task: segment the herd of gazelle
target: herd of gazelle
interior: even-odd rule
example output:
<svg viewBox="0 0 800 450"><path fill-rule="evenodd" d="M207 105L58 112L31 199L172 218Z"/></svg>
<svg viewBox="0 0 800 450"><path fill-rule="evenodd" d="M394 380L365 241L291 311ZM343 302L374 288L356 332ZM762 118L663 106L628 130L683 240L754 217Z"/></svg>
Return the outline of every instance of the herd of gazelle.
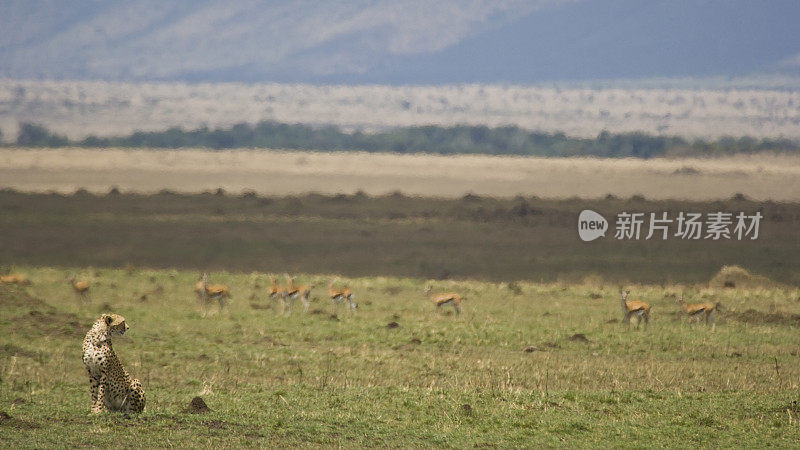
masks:
<svg viewBox="0 0 800 450"><path fill-rule="evenodd" d="M314 286L295 286L294 281L295 277L291 276L287 276L289 282L287 286L277 285L275 276L270 275L271 284L268 293L271 299L280 301L285 312L291 312L294 301L298 299L304 304L304 311L308 311L310 304L310 298L311 292Z"/></svg>
<svg viewBox="0 0 800 450"><path fill-rule="evenodd" d="M270 299L280 301L283 311L287 313L291 312L294 301L298 299L303 303L305 313L309 310L311 291L316 286L298 286L294 284L295 277L287 275L288 285L278 285L275 275L270 275L270 284L268 295ZM208 285L208 276L204 273L201 280L197 282L195 290L203 304L215 299L219 301L220 310L224 305L224 298L231 298L227 286L219 284ZM346 287L340 288L334 288L332 279L328 285L328 296L335 306L342 303L347 302L348 310L354 315L358 308L353 291ZM426 286L424 292L436 306L437 312L442 305L452 304L457 316L461 310L461 301L465 298L454 292L440 293L431 295L432 286Z"/></svg>
<svg viewBox="0 0 800 450"><path fill-rule="evenodd" d="M285 312L291 312L293 302L298 299L303 303L305 312L309 309L311 292L314 286L294 286L295 277L287 275L288 285L284 286L277 284L275 276L270 276L271 283L268 294L271 299L280 301ZM221 310L224 306L226 300L231 298L230 291L225 284L208 284L208 274L204 273L195 286L195 292L204 306L213 301L217 301ZM676 301L690 318L690 323L692 327L703 318L707 325L710 321L713 331L716 325L715 313L718 308L714 303L706 302L687 304L682 294ZM649 323L651 306L646 302L628 300L629 290L623 290L620 295L624 315L623 322L629 326L632 316L637 319L637 330L644 319L646 327ZM462 301L466 298L455 292L451 292L431 294L432 288L429 284L423 291L435 305L438 312L442 305L452 304L456 315L460 314ZM354 293L348 288L334 288L332 279L328 286L328 295L334 305L347 302L349 311L355 314L358 306L354 299ZM76 279L75 275L70 275L67 280L75 293L82 301L86 301L90 290L90 282ZM31 285L30 280L23 274L0 275L0 284Z"/></svg>
<svg viewBox="0 0 800 450"><path fill-rule="evenodd" d="M707 325L710 320L714 331L716 322L714 314L718 306L709 302L687 304L682 296L676 300L690 319L690 325L693 329L695 320L699 321L703 316ZM651 309L650 305L641 301L628 301L627 298L631 291L621 291L621 298L624 315L623 321L629 326L631 317L637 317L637 330L644 319L645 325L649 324L650 311Z"/></svg>
<svg viewBox="0 0 800 450"><path fill-rule="evenodd" d="M315 286L294 285L295 276L286 276L289 285L278 285L275 275L270 275L270 286L267 292L270 299L280 301L284 313L290 313L296 300L300 300L303 305L305 313L309 310L311 293ZM224 307L225 299L231 298L228 287L221 284L208 284L208 276L205 272L194 288L203 306L213 300L218 300L220 309ZM354 293L349 288L334 289L332 280L329 286L329 296L335 305L347 300L350 311L355 312L358 306L354 299Z"/></svg>
<svg viewBox="0 0 800 450"><path fill-rule="evenodd" d="M86 301L89 294L90 284L89 282L83 280L77 281L75 275L70 275L67 280L75 294L79 296L82 301ZM23 286L32 284L26 275L22 274L10 274L6 275L0 275L0 284L13 284Z"/></svg>

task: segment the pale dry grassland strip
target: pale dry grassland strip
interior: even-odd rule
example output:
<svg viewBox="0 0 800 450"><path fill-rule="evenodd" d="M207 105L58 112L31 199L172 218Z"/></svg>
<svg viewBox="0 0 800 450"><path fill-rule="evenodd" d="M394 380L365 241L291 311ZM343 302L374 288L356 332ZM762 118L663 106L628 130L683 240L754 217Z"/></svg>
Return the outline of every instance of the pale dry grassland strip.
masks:
<svg viewBox="0 0 800 450"><path fill-rule="evenodd" d="M713 200L729 198L739 192L754 200L800 201L800 155L740 155L724 158L650 159L546 158L505 157L477 155L456 156L377 154L358 152L323 153L290 151L240 150L212 151L194 149L188 150L62 149L31 149L11 148L0 151L0 186L31 192L53 191L68 193L80 188L103 194L113 186L125 191L150 193L165 189L183 192L196 192L221 188L231 192L254 191L263 195L291 195L311 192L330 193L352 193L360 190L373 196L401 190L405 194L452 198L471 192L481 195L503 197L534 195L545 198L597 198L610 194L621 197L640 195L653 199Z"/></svg>

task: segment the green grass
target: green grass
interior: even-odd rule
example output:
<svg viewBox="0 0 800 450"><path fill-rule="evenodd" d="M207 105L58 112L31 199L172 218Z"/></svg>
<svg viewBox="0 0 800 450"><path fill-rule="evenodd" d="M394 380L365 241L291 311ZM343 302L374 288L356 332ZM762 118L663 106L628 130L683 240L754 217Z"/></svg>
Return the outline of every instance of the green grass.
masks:
<svg viewBox="0 0 800 450"><path fill-rule="evenodd" d="M381 197L350 195L267 198L250 195L238 197L211 194L183 195L164 193L150 196L130 194L96 196L83 193L68 196L0 191L0 264L121 267L131 264L141 267L274 272L339 273L349 276L393 276L492 280L575 281L595 275L617 282L704 282L724 265L737 264L768 278L795 286L800 285L800 243L797 232L800 222L800 204L736 200L708 202L650 201L642 199L548 200L533 198L498 199L470 196L455 200L390 195ZM607 238L587 243L577 237L577 216L586 207L602 213L611 220L620 211L659 212L667 210L674 219L678 212L762 212L763 218L759 240L685 241L675 237L667 240L619 241L613 238L613 222Z"/></svg>
<svg viewBox="0 0 800 450"><path fill-rule="evenodd" d="M384 277L340 278L336 284L351 286L361 306L354 318L324 299L329 276L298 274L298 284L317 284L310 313L286 316L266 297L266 274L213 272L211 282L229 284L233 302L221 314L214 306L203 313L192 291L198 273L192 271L18 266L35 283L28 287L0 286L0 412L0 447L136 446L141 447L265 446L518 447L554 446L577 447L737 447L797 447L800 417L790 402L800 399L800 346L797 339L800 292L794 288L711 289L698 285L630 285L631 297L653 305L653 319L648 330L628 330L622 325L617 285L606 284L599 278L587 283L495 283L476 281L433 281L434 290L457 290L467 296L461 316L444 307L439 314L420 292L428 280ZM131 327L130 336L115 340L115 349L130 373L144 382L148 401L145 413L127 418L120 414L89 415L88 381L80 357L82 337L102 311L123 314ZM692 330L673 300L683 290L693 299L720 302L724 308L715 332L702 325ZM70 272L93 283L90 305L81 306L65 280ZM213 412L195 415L186 411L191 398L200 395Z"/></svg>

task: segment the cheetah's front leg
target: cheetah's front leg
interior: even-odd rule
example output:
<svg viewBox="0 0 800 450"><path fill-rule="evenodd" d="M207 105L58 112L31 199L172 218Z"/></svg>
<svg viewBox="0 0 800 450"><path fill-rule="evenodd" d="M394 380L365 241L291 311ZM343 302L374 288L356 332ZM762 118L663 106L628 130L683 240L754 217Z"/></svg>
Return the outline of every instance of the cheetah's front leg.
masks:
<svg viewBox="0 0 800 450"><path fill-rule="evenodd" d="M92 376L91 370L89 372L90 384L90 390L92 402L92 406L96 405L98 398L98 390L100 383L100 378Z"/></svg>
<svg viewBox="0 0 800 450"><path fill-rule="evenodd" d="M135 413L141 413L145 406L145 392L142 383L137 379L132 379L131 384L128 401L129 403L129 411Z"/></svg>
<svg viewBox="0 0 800 450"><path fill-rule="evenodd" d="M94 413L100 413L105 411L105 401L104 401L106 393L105 392L106 384L104 379L101 379L98 388L97 393L97 397L94 401L91 412Z"/></svg>

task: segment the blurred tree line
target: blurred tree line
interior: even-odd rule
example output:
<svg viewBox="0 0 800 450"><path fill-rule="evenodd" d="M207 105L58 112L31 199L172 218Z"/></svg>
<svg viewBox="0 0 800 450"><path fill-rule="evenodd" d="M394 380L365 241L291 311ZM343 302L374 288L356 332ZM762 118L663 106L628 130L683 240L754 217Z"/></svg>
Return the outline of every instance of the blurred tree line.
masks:
<svg viewBox="0 0 800 450"><path fill-rule="evenodd" d="M135 132L127 136L111 137L90 136L82 140L74 141L50 131L43 126L27 123L21 124L16 145L31 147L59 147L68 146L101 147L204 148L216 149L253 148L288 149L319 151L342 151L353 150L371 152L514 155L537 156L582 156L647 158L661 156L714 156L736 153L753 153L763 151L800 151L800 142L787 139L757 139L749 137L732 138L728 137L710 141L698 140L690 141L676 136L655 136L640 132L615 134L604 131L594 138L569 137L562 133L548 133L528 131L515 126L495 127L459 125L450 127L434 126L417 126L396 128L374 133L347 133L334 126L314 126L264 121L256 124L236 124L229 128L201 128L190 130L175 127L159 132Z"/></svg>

